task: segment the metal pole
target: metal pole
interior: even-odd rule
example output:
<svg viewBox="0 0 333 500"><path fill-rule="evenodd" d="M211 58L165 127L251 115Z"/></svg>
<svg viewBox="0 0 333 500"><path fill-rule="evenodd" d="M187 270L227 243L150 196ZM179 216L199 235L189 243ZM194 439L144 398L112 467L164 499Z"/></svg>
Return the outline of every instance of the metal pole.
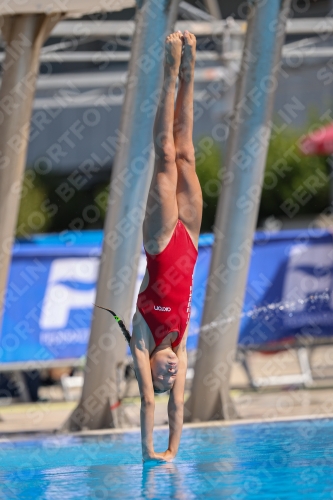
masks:
<svg viewBox="0 0 333 500"><path fill-rule="evenodd" d="M208 11L211 15L217 19L222 19L222 17L220 7L218 0L204 0L204 2Z"/></svg>
<svg viewBox="0 0 333 500"><path fill-rule="evenodd" d="M132 304L142 241L142 223L152 172L152 129L162 72L165 35L170 32L176 19L179 0L146 0L137 4L136 27L133 41L126 93L120 129L120 143L113 170L110 188L109 205L105 227L104 241L97 290L96 304L111 308L128 323ZM94 313L85 369L85 377L81 400L67 422L62 426L62 430L97 429L105 427L114 427L119 425L118 411L109 408L116 408L118 399L117 368L122 364L125 357L126 345L121 332L111 315L98 309Z"/></svg>
<svg viewBox="0 0 333 500"><path fill-rule="evenodd" d="M236 96L233 120L230 132L226 165L232 182L223 185L219 200L215 225L215 240L206 295L198 353L191 395L186 406L187 421L200 421L236 418L236 413L229 394L229 379L237 344L240 319L254 232L256 224L271 126L270 121L272 114L278 69L284 37L286 19L289 11L290 0L285 0L280 12L280 0L255 0L249 4L248 27Z"/></svg>
<svg viewBox="0 0 333 500"><path fill-rule="evenodd" d="M0 272L0 330L1 328L1 318L13 240L15 236L15 231L20 200L20 189L24 173L30 126L30 120L37 77L39 70L39 58L40 50L46 38L57 22L61 19L61 15L30 14L22 15L4 16L2 26L2 34L6 42L5 58L2 67L2 82L0 93L1 110L0 115Z"/></svg>

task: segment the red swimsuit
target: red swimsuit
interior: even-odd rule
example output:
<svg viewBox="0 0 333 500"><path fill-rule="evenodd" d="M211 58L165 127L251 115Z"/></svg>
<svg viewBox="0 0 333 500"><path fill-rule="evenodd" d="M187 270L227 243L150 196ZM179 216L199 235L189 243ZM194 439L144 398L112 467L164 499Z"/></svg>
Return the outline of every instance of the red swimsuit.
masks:
<svg viewBox="0 0 333 500"><path fill-rule="evenodd" d="M172 348L180 344L189 321L192 292L193 273L198 253L183 223L179 219L172 236L166 248L157 255L151 255L145 250L147 258L147 267L149 275L149 283L146 289L138 295L137 307L150 329L157 347L170 332L177 331L178 335L176 341L172 343Z"/></svg>

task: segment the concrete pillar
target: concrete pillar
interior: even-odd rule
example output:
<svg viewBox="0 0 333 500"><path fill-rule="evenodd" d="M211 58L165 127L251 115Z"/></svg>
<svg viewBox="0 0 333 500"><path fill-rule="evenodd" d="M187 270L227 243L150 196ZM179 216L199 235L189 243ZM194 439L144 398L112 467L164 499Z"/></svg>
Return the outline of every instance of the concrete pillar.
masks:
<svg viewBox="0 0 333 500"><path fill-rule="evenodd" d="M142 223L152 172L152 132L163 67L165 36L172 31L178 9L178 0L147 0L138 2L135 33L133 38L126 93L120 128L120 142L114 165L110 187L109 206L105 226L105 231L97 291L96 304L110 308L129 323L142 241ZM79 430L83 428L95 429L111 427L120 425L118 409L110 410L111 405L115 409L118 399L117 368L122 364L125 357L126 343L120 330L112 316L107 312L95 308L88 350L84 384L81 400L67 422L62 426L62 430Z"/></svg>
<svg viewBox="0 0 333 500"><path fill-rule="evenodd" d="M203 421L236 418L236 413L229 394L229 379L237 344L240 320L254 233L256 225L266 159L270 135L272 112L279 65L284 38L285 26L290 6L290 0L284 0L280 11L281 0L254 0L249 2L248 25L240 74L237 86L233 120L231 125L226 163L229 180L222 188L218 205L214 231L215 237L206 296L194 378L191 395L186 405L186 419L190 421Z"/></svg>
<svg viewBox="0 0 333 500"><path fill-rule="evenodd" d="M0 234L0 330L2 310L11 256L12 245L14 239L20 200L20 190L24 173L30 126L30 121L37 77L39 70L39 56L41 47L56 23L61 19L61 15L28 14L24 15L3 16L2 21L2 35L6 42L5 57L2 66L2 83L0 91Z"/></svg>

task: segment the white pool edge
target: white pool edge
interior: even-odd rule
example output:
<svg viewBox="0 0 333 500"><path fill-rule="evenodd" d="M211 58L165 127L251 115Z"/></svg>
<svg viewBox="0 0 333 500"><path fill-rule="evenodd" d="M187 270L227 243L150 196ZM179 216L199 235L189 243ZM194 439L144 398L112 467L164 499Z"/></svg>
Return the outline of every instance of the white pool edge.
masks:
<svg viewBox="0 0 333 500"><path fill-rule="evenodd" d="M333 420L333 413L315 415L313 414L298 416L292 416L274 417L267 419L254 418L252 419L242 419L223 421L223 420L206 422L186 423L184 424L183 429L226 427L246 425L257 424L266 424L284 422L323 420ZM79 437L121 434L136 433L140 433L140 427L130 427L128 428L123 428L91 430L85 430L74 432L65 432L56 430L52 431L46 430L42 430L38 433L24 432L12 434L10 433L7 435L0 438L0 443L12 441L30 440L45 437L52 437L70 436ZM154 426L154 430L168 430L169 426L167 425Z"/></svg>
<svg viewBox="0 0 333 500"><path fill-rule="evenodd" d="M325 414L314 415L314 414L299 416L295 416L275 417L268 419L252 418L254 419L242 419L223 421L222 420L205 422L188 423L184 423L183 429L219 427L227 427L237 425L264 424L280 422L287 422L311 420L328 420L333 419L333 413ZM132 428L119 428L113 429L91 430L85 430L73 433L67 433L71 435L80 436L114 434L120 434L140 432L140 427L134 427ZM154 426L154 430L168 430L169 427L166 423L165 425Z"/></svg>

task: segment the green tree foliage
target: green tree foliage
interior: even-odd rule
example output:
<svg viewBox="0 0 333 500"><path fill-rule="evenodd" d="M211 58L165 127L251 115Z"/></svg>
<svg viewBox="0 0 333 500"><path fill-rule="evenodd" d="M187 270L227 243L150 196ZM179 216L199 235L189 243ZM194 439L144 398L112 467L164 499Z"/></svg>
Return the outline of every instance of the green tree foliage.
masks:
<svg viewBox="0 0 333 500"><path fill-rule="evenodd" d="M281 134L272 134L268 152L265 175L259 214L259 220L272 216L293 218L295 216L320 213L329 203L329 191L327 158L323 156L306 156L301 153L299 147L299 141L304 132L293 129L287 129ZM202 138L198 143L196 149L196 162L197 172L202 189L204 204L202 228L202 232L210 232L214 223L215 215L223 172L223 161L219 146L210 138Z"/></svg>
<svg viewBox="0 0 333 500"><path fill-rule="evenodd" d="M316 214L325 209L329 202L329 191L327 158L323 156L307 156L300 153L299 143L303 133L290 129L281 134L272 135L268 152L259 217L264 218L273 215L277 217L287 217L291 218L297 215Z"/></svg>
<svg viewBox="0 0 333 500"><path fill-rule="evenodd" d="M27 170L24 177L20 203L16 233L16 237L27 237L31 234L47 231L52 224L52 218L49 214L48 210L47 195L47 187L43 185L42 181L35 176L31 176L31 171Z"/></svg>
<svg viewBox="0 0 333 500"><path fill-rule="evenodd" d="M91 185L86 189L75 189L67 176L60 176L48 174L44 176L38 175L31 169L27 169L24 178L16 233L17 237L28 238L30 234L46 232L60 232L66 230L102 229L107 206L108 186L103 179Z"/></svg>
<svg viewBox="0 0 333 500"><path fill-rule="evenodd" d="M203 215L201 228L201 232L211 232L214 221L221 186L222 170L222 156L220 148L211 138L206 137L199 140L196 149L196 170L202 190L203 198Z"/></svg>
<svg viewBox="0 0 333 500"><path fill-rule="evenodd" d="M305 156L300 153L298 142L303 132L290 128L279 134L272 134L268 154L259 215L259 221L269 217L290 217L320 213L329 205L329 191L327 158L320 156ZM17 236L26 237L30 234L48 231L95 229L102 228L107 209L109 172L81 189L73 189L68 176L36 175L33 170L27 170L24 179L17 228ZM224 174L223 159L220 146L209 137L203 137L196 143L196 167L202 189L204 205L201 232L212 232L221 185L221 180Z"/></svg>
<svg viewBox="0 0 333 500"><path fill-rule="evenodd" d="M95 203L99 208L101 215L102 220L104 221L105 219L108 205L109 193L109 184L101 184L97 186L97 187L94 191L94 201Z"/></svg>

